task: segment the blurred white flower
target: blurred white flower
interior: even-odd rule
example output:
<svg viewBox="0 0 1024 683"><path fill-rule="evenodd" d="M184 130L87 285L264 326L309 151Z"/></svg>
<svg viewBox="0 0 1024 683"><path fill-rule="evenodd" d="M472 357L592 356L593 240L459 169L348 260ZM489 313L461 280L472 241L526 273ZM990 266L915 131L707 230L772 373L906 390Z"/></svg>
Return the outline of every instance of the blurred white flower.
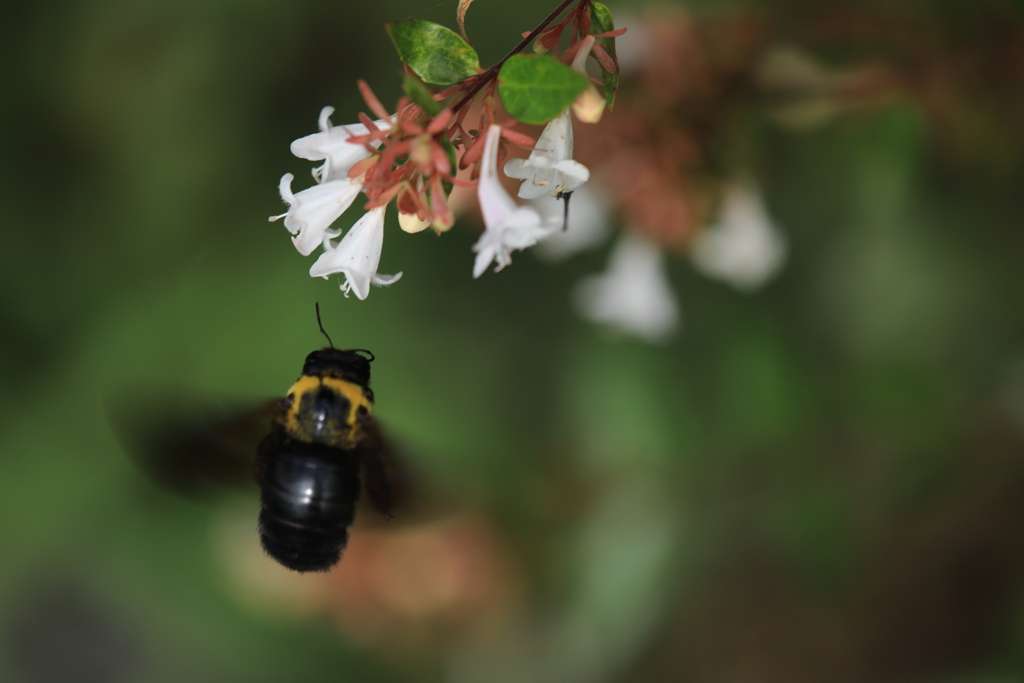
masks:
<svg viewBox="0 0 1024 683"><path fill-rule="evenodd" d="M601 244L608 236L610 232L609 209L606 195L600 187L594 187L592 182L573 192L568 213L568 224L564 229L556 231L536 246L537 256L554 261L564 259ZM534 199L531 203L543 217L551 220L564 218L565 212L564 200L548 195Z"/></svg>
<svg viewBox="0 0 1024 683"><path fill-rule="evenodd" d="M472 276L477 279L492 262L496 262L495 273L511 263L511 252L532 246L559 228L562 222L562 217L543 219L536 209L527 206L519 207L502 186L497 174L497 157L501 126L491 125L487 133L481 164L481 169L477 194L486 229L472 249L477 253Z"/></svg>
<svg viewBox="0 0 1024 683"><path fill-rule="evenodd" d="M740 290L751 291L761 287L779 271L787 256L787 243L768 215L759 191L752 183L739 182L726 189L718 222L709 227L695 238L691 254L696 269L708 277L724 281Z"/></svg>
<svg viewBox="0 0 1024 683"><path fill-rule="evenodd" d="M340 231L329 230L331 224L336 220L350 207L362 188L362 179L355 180L344 178L318 184L294 194L290 188L294 176L289 173L280 178L279 191L282 199L289 205L289 209L285 214L271 217L270 222L284 217L284 225L293 236L292 241L296 248L302 255L307 256L328 239L339 235Z"/></svg>
<svg viewBox="0 0 1024 683"><path fill-rule="evenodd" d="M324 183L345 178L354 164L372 155L364 144L355 144L348 141L350 137L365 135L369 132L368 126L359 123L333 127L329 118L335 109L329 106L322 109L319 119L320 132L300 138L291 143L291 152L296 157L313 161L325 160L323 166L313 171L314 179ZM374 123L379 129L386 130L390 128L390 122L386 120L379 120ZM379 147L383 141L377 140L370 143L374 147Z"/></svg>
<svg viewBox="0 0 1024 683"><path fill-rule="evenodd" d="M542 133L528 159L511 159L505 164L504 171L509 177L524 180L518 192L519 197L525 199L533 199L546 195L552 195L574 191L589 179L590 174L588 168L572 159L573 149L573 137L571 117L568 108L559 116L548 123Z"/></svg>
<svg viewBox="0 0 1024 683"><path fill-rule="evenodd" d="M642 338L651 342L666 341L677 329L680 317L678 307L666 274L660 248L648 239L627 230L619 240L612 253L608 270L603 274L587 278L579 283L573 293L574 304L582 316L596 322L610 326L624 333Z"/></svg>
<svg viewBox="0 0 1024 683"><path fill-rule="evenodd" d="M389 285L397 281L402 276L401 272L394 275L381 275L377 273L382 247L385 205L369 211L357 221L339 243L335 247L328 238L325 242L325 251L310 269L310 276L327 278L334 273L343 273L347 280L340 286L346 297L351 290L360 300L366 299L371 283L382 286Z"/></svg>

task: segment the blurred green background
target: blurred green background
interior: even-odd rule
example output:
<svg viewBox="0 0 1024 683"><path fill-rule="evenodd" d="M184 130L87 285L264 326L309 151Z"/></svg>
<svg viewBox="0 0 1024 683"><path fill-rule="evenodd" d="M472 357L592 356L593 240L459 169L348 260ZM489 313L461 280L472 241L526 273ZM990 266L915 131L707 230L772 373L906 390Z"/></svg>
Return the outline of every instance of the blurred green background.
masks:
<svg viewBox="0 0 1024 683"><path fill-rule="evenodd" d="M1022 32L1020 3L840 3L834 8L891 17L951 69L930 88L949 128L911 102L900 102L798 134L773 126L755 106L737 126L757 170L770 211L790 240L790 259L778 280L754 296L702 279L680 258L669 266L685 319L683 332L663 347L611 337L575 317L568 302L572 283L603 268L608 250L551 267L523 253L501 274L470 278L477 227L466 219L442 237L404 234L389 222L380 270L405 277L363 301L343 298L335 281L312 280L281 226L265 219L283 210L275 189L282 172L303 178L308 164L290 156L288 142L313 131L321 106L333 104L339 124L363 109L354 81L365 78L387 107L397 99L400 67L382 24L415 16L454 25L456 3L46 1L8 7L0 27L3 81L0 181L6 240L0 268L0 681L793 681L999 681L1024 679L1024 175L1021 161L1020 44L991 56L991 82L954 67ZM295 380L305 354L322 344L312 310L316 300L336 345L373 349L378 415L407 446L418 472L444 493L453 521L369 539L339 579L281 577L254 550L257 497L241 495L213 504L178 499L149 483L125 457L108 422L104 402L128 386L171 384L242 398L278 396ZM549 10L548 4L476 2L468 30L486 65L494 62ZM747 9L780 32L797 34L813 3L693 4L695 15ZM858 50L823 52L831 60L893 58L941 75L872 41L869 21ZM380 567L400 574L393 582L359 583Z"/></svg>

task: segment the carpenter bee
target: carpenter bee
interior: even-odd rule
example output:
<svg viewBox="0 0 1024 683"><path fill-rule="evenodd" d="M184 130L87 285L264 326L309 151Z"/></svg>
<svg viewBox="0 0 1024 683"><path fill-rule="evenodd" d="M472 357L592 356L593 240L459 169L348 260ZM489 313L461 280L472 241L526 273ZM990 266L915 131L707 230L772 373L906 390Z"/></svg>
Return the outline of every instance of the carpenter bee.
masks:
<svg viewBox="0 0 1024 683"><path fill-rule="evenodd" d="M346 545L362 487L375 507L390 520L392 505L394 472L385 467L385 443L373 415L374 396L370 386L370 365L375 356L365 349L336 349L322 325L317 304L317 321L330 346L311 352L306 358L300 376L284 397L244 410L231 410L219 405L197 407L194 401L179 401L179 407L160 409L160 419L138 420L137 415L148 408L137 405L120 412L130 426L119 430L137 461L155 478L181 493L196 494L209 485L240 484L248 468L261 492L258 525L260 543L270 558L297 572L327 571L338 562Z"/></svg>

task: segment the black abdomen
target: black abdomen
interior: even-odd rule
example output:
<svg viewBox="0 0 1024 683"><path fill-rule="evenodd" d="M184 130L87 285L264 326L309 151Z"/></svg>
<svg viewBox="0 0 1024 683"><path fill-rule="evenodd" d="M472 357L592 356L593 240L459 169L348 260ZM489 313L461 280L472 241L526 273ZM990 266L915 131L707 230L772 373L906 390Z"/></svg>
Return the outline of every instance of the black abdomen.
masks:
<svg viewBox="0 0 1024 683"><path fill-rule="evenodd" d="M274 559L288 568L301 572L326 571L338 562L348 540L348 528L353 522L360 485L357 459L345 451L286 439L269 455L263 480L259 521L260 541L265 551Z"/></svg>

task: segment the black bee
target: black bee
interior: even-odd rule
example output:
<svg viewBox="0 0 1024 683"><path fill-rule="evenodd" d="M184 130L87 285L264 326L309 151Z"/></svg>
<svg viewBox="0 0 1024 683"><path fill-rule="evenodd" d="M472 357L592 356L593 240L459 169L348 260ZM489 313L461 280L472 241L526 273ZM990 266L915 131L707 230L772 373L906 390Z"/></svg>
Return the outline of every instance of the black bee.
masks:
<svg viewBox="0 0 1024 683"><path fill-rule="evenodd" d="M300 572L327 571L339 561L346 544L363 484L374 506L390 520L392 504L392 473L385 466L385 444L373 414L374 395L370 387L370 365L375 355L363 349L337 350L324 330L317 305L317 320L330 345L306 356L301 375L284 398L270 401L248 410L234 411L216 407L197 409L193 401L177 410L161 410L161 420L138 421L129 417L128 445L143 467L162 482L183 493L196 493L208 484L238 484L242 469L254 466L255 481L261 491L258 527L261 545L269 556L287 568ZM139 404L122 413L139 413ZM252 434L263 436L257 443Z"/></svg>

